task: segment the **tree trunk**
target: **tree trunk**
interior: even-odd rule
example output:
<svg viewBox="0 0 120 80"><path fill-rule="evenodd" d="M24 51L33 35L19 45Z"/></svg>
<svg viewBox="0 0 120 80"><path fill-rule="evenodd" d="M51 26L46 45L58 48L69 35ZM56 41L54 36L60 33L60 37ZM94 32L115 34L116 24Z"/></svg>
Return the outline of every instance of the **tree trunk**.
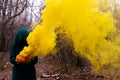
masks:
<svg viewBox="0 0 120 80"><path fill-rule="evenodd" d="M4 33L2 30L1 37L1 43L0 52L4 52L5 50L5 44L6 46L5 42L5 38Z"/></svg>

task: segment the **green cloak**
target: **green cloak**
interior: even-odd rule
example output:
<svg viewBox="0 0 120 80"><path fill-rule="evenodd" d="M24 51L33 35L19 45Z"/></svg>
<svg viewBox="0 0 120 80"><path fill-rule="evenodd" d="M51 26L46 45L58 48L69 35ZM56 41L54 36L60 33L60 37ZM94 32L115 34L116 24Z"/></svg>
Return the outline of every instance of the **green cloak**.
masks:
<svg viewBox="0 0 120 80"><path fill-rule="evenodd" d="M18 55L20 51L25 47L23 46L28 46L26 39L29 34L29 31L25 28L21 28L16 34L15 38L10 48L10 60L13 65L14 65L12 73L12 80L36 80L36 73L35 66L34 66L37 62L38 61L38 57L37 56L33 58L29 64L17 64L15 60L17 55Z"/></svg>

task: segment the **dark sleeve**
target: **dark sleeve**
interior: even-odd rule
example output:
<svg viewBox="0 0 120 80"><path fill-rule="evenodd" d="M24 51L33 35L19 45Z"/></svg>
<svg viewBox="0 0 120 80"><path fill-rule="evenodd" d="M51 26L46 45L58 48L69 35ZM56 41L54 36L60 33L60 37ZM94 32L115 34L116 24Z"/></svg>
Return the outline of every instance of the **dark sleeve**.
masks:
<svg viewBox="0 0 120 80"><path fill-rule="evenodd" d="M18 36L18 35L17 33L12 44L10 48L10 62L15 65L16 63L17 65L16 60L17 53L18 55L20 51L19 44L19 43L21 39L20 37L22 36Z"/></svg>
<svg viewBox="0 0 120 80"><path fill-rule="evenodd" d="M38 61L38 57L36 55L31 61L29 64L29 65L33 65L34 66Z"/></svg>
<svg viewBox="0 0 120 80"><path fill-rule="evenodd" d="M15 44L13 43L10 48L10 62L13 64L17 64L16 61L15 48Z"/></svg>
<svg viewBox="0 0 120 80"><path fill-rule="evenodd" d="M10 47L10 62L13 64L17 64L16 61L16 56L18 51L17 50L17 43L19 43L19 37L18 39L19 35L18 37L18 32L17 32L13 41Z"/></svg>
<svg viewBox="0 0 120 80"><path fill-rule="evenodd" d="M20 48L18 47L19 45L16 44L16 43L13 43L10 48L10 61L12 64L16 65L16 64L18 65L20 65L20 64L17 64L17 62L16 62L16 55L18 55L20 50L19 50ZM36 56L34 58L32 58L31 62L28 64L29 66L32 66L35 65L38 62L38 57ZM23 65L22 63L21 65ZM26 64L27 65L27 64Z"/></svg>

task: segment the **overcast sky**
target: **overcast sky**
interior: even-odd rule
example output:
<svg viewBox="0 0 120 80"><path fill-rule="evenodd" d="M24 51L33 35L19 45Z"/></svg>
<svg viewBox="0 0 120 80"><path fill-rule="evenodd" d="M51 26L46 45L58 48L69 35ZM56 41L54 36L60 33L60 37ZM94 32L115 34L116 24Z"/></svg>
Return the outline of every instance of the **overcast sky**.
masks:
<svg viewBox="0 0 120 80"><path fill-rule="evenodd" d="M39 17L41 16L40 13L40 7L44 6L42 5L44 0L30 0L31 6L33 2L33 9L32 13L33 17L37 17L35 16Z"/></svg>

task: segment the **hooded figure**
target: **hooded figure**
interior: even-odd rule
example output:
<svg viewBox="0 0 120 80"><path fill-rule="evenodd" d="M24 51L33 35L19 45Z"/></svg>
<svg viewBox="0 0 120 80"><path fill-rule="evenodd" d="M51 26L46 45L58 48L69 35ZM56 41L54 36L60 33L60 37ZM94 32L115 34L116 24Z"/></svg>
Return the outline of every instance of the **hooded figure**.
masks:
<svg viewBox="0 0 120 80"><path fill-rule="evenodd" d="M36 80L36 75L35 64L37 63L38 59L38 57L37 56L33 58L32 59L28 64L23 64L25 63L18 64L16 61L16 57L24 47L24 46L28 46L26 39L29 34L29 31L25 28L21 28L16 34L15 38L10 48L10 60L13 65L14 65L12 73L12 80Z"/></svg>

